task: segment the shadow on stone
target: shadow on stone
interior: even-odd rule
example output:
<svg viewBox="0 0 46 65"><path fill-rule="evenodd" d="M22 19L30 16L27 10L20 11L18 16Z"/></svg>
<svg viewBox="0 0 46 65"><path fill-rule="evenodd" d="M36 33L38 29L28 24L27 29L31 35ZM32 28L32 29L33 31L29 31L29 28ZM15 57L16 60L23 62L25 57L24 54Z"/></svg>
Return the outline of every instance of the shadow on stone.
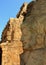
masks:
<svg viewBox="0 0 46 65"><path fill-rule="evenodd" d="M0 65L2 65L2 48L0 48Z"/></svg>

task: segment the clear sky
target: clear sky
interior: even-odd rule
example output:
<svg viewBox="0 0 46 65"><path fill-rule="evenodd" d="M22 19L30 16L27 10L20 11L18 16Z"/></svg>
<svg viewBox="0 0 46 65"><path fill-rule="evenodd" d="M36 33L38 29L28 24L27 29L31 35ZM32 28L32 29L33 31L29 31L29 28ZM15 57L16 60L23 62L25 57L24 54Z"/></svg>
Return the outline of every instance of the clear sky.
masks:
<svg viewBox="0 0 46 65"><path fill-rule="evenodd" d="M15 18L16 16L16 15L20 9L20 8L24 2L28 2L28 3L32 1L33 0L0 0L0 40L1 38L1 34L3 30L9 19L9 18L13 18L11 17Z"/></svg>

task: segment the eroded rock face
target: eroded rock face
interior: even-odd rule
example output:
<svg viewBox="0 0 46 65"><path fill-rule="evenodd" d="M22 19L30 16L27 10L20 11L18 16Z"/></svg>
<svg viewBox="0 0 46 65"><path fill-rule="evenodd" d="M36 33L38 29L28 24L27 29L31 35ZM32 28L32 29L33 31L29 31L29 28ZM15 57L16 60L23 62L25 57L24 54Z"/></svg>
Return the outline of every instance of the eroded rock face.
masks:
<svg viewBox="0 0 46 65"><path fill-rule="evenodd" d="M22 53L23 53L22 43L18 41L14 41L10 42L5 42L1 44L2 52L2 65L20 65L20 56L18 56Z"/></svg>
<svg viewBox="0 0 46 65"><path fill-rule="evenodd" d="M45 9L46 5L46 0L39 0L35 2L32 2L32 4L30 3L28 4L27 9L27 13L24 21L23 22L22 26L21 24L22 28L22 39L24 52L21 56L21 61L22 59L21 64L22 65L23 62L23 65L46 65L46 7ZM31 8L32 8L32 9L31 10Z"/></svg>
<svg viewBox="0 0 46 65"><path fill-rule="evenodd" d="M2 44L1 42L0 46L2 49L2 64L0 65L46 65L46 0L35 0L37 1L32 1L32 2L28 4L26 3L23 4L20 11L17 15L17 18L11 18L5 28L2 34Z"/></svg>
<svg viewBox="0 0 46 65"><path fill-rule="evenodd" d="M3 32L2 33L2 38L0 46L2 50L2 54L1 52L2 56L2 63L0 60L1 64L2 65L20 65L20 54L24 53L23 52L23 46L21 40L22 33L21 29L21 25L23 21L24 17L23 13L24 14L26 14L26 11L27 7L26 9L27 5L26 3L22 4L25 6L22 6L20 12L17 16L19 17L15 18L11 18L8 22ZM24 9L25 9L25 10L24 11Z"/></svg>

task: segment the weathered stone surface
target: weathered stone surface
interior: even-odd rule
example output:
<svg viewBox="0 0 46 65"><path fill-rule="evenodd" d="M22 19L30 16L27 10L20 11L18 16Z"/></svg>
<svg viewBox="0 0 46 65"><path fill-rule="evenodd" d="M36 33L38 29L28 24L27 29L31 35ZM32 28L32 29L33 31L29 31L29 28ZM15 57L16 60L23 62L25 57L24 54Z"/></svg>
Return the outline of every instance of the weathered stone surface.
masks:
<svg viewBox="0 0 46 65"><path fill-rule="evenodd" d="M3 52L2 53L2 65L20 65L20 56L19 56L23 51L22 47L22 43L18 41L15 41L10 43L8 42L2 43L1 46Z"/></svg>
<svg viewBox="0 0 46 65"><path fill-rule="evenodd" d="M35 0L37 1L33 1L30 3L29 4L25 3L22 5L21 9L17 15L17 18L11 18L7 24L2 34L2 41L0 42L1 44L0 43L0 48L2 48L2 65L46 65L46 0Z"/></svg>
<svg viewBox="0 0 46 65"><path fill-rule="evenodd" d="M0 47L2 49L2 53L1 54L2 54L2 60L0 61L2 63L1 65L20 65L20 54L22 54L23 53L23 46L21 41L21 36L22 36L21 25L24 18L24 15L23 14L26 14L26 10L27 8L26 7L27 7L27 4L25 3L23 5L25 6L20 7L23 8L20 10L20 13L19 12L17 16L20 16L16 18L12 18L8 22L4 30L3 30L3 32L2 32L2 39L1 42L0 42L1 44L0 44ZM0 52L1 52L1 51ZM2 62L1 61L2 61Z"/></svg>
<svg viewBox="0 0 46 65"><path fill-rule="evenodd" d="M32 51L28 51L22 54L21 57L21 65L46 65L46 48L40 48L42 49L38 49L31 52Z"/></svg>
<svg viewBox="0 0 46 65"><path fill-rule="evenodd" d="M36 2L32 2L32 5L30 2L27 7L27 13L24 21L23 22L22 26L21 24L22 28L22 39L24 52L21 56L21 65L22 65L23 62L23 65L46 65L46 0L37 0ZM32 8L32 9L31 10L31 8Z"/></svg>

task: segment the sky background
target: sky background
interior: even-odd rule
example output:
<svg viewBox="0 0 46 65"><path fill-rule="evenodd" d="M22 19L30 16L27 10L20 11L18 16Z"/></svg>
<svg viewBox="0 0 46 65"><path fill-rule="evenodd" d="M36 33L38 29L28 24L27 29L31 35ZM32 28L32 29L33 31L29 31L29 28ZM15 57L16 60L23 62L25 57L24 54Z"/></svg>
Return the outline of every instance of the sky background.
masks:
<svg viewBox="0 0 46 65"><path fill-rule="evenodd" d="M19 12L20 8L24 2L28 2L28 3L32 1L33 0L0 0L0 41L1 39L1 35L3 30L7 23L10 17L11 18L15 18L17 13Z"/></svg>

